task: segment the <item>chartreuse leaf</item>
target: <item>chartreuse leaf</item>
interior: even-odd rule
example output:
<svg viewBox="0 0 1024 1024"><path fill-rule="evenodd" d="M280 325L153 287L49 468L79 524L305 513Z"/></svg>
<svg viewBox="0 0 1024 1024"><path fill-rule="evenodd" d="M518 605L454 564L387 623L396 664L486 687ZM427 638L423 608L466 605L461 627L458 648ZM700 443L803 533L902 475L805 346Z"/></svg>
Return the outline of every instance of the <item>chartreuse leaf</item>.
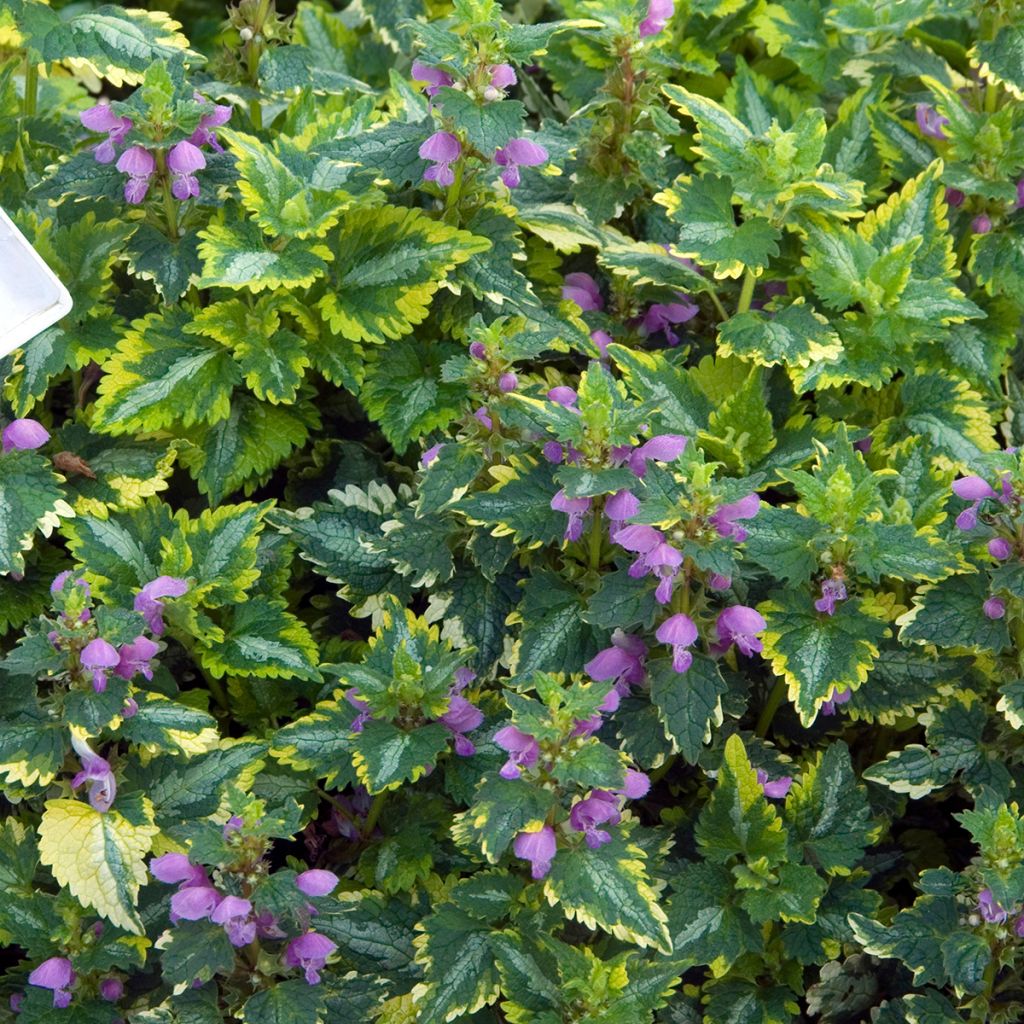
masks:
<svg viewBox="0 0 1024 1024"><path fill-rule="evenodd" d="M108 433L153 432L180 424L186 426L202 422L213 423L229 415L232 391L243 377L229 350L217 342L200 336L184 334L191 318L186 308L174 307L163 313L150 315L134 322L130 331L119 343L116 355L105 365L106 372L99 385L100 397L96 404L96 427Z"/></svg>
<svg viewBox="0 0 1024 1024"><path fill-rule="evenodd" d="M757 606L767 623L763 638L764 647L763 656L770 661L774 672L786 680L790 700L806 726L813 722L820 706L830 695L834 687L855 689L866 680L879 652L879 644L890 633L885 623L865 613L856 598L838 604L833 615L817 612L809 598L798 591L776 591L771 599Z"/></svg>
<svg viewBox="0 0 1024 1024"><path fill-rule="evenodd" d="M861 859L865 849L880 837L881 827L873 823L865 792L857 783L852 767L848 747L841 741L835 741L814 759L791 788L786 800L784 815L795 844L802 852L802 860L829 874L848 875Z"/></svg>
<svg viewBox="0 0 1024 1024"><path fill-rule="evenodd" d="M991 891L996 902L1007 907L1017 903L1024 884L1024 819L1020 817L1018 805L1002 803L995 807L977 808L962 812L955 816L969 832L980 849L982 878L985 884Z"/></svg>
<svg viewBox="0 0 1024 1024"><path fill-rule="evenodd" d="M972 65L987 82L1000 83L1018 100L1024 100L1024 24L1000 24L995 33L990 38L977 40L968 55Z"/></svg>
<svg viewBox="0 0 1024 1024"><path fill-rule="evenodd" d="M789 368L803 368L812 364L833 361L841 350L841 340L825 317L813 310L802 297L767 314L758 311L750 311L733 316L722 325L719 334L719 353L726 356L733 355L767 366L781 364Z"/></svg>
<svg viewBox="0 0 1024 1024"><path fill-rule="evenodd" d="M199 255L203 261L202 275L197 284L201 288L220 287L249 290L253 293L272 288L306 288L326 273L328 261L332 259L331 248L322 244L308 244L293 240L281 246L266 239L256 223L239 217L227 224L213 221L200 233Z"/></svg>
<svg viewBox="0 0 1024 1024"><path fill-rule="evenodd" d="M39 828L39 853L41 862L51 868L57 881L75 896L83 906L91 907L115 925L135 934L143 935L143 928L135 909L140 885L146 881L147 875L143 860L159 830L152 822L152 804L144 796L131 805L123 799L116 807L104 813L81 801L61 799L47 801Z"/></svg>
<svg viewBox="0 0 1024 1024"><path fill-rule="evenodd" d="M45 459L38 452L13 450L0 455L0 574L23 571L25 567L23 552L31 549L36 531L41 531L46 537L59 525L61 517L73 517L75 513L65 500L59 484L61 478L55 475Z"/></svg>
<svg viewBox="0 0 1024 1024"><path fill-rule="evenodd" d="M352 341L366 341L380 344L408 333L426 318L429 303L452 269L490 246L488 241L432 219L416 210L390 206L347 210L332 245L338 255L332 269L331 287L318 304L322 315L333 331Z"/></svg>
<svg viewBox="0 0 1024 1024"><path fill-rule="evenodd" d="M120 736L140 745L150 753L163 752L183 753L188 756L204 753L215 748L220 738L215 719L208 713L169 699L157 693L149 692L137 696L139 710L136 715L123 720L118 731Z"/></svg>
<svg viewBox="0 0 1024 1024"><path fill-rule="evenodd" d="M659 659L648 663L651 702L656 707L666 735L688 763L695 764L711 736L712 727L722 723L721 699L727 688L716 661L700 653L694 655L690 668L684 673L675 673L668 659Z"/></svg>
<svg viewBox="0 0 1024 1024"><path fill-rule="evenodd" d="M621 940L656 949L667 954L672 951L666 916L659 904L658 896L647 875L644 851L624 835L624 828L620 827L609 842L594 850L581 846L556 856L544 884L544 894L552 906L560 906L567 916L593 929L604 929Z"/></svg>

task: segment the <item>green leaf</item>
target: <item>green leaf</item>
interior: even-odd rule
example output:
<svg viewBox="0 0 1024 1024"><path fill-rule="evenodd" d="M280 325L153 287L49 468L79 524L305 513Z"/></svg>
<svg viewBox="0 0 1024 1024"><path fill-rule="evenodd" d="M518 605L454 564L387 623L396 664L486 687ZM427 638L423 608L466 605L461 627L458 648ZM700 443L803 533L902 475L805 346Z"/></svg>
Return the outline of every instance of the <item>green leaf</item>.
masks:
<svg viewBox="0 0 1024 1024"><path fill-rule="evenodd" d="M861 525L851 534L854 544L851 562L856 569L876 584L883 575L898 579L936 582L958 569L959 561L947 543L935 536L917 530L909 523L883 523L869 522Z"/></svg>
<svg viewBox="0 0 1024 1024"><path fill-rule="evenodd" d="M679 433L692 436L705 426L712 409L711 403L678 362L665 352L647 352L618 345L613 345L607 350L621 371L631 392L641 401L654 407L652 429L658 432Z"/></svg>
<svg viewBox="0 0 1024 1024"><path fill-rule="evenodd" d="M1002 22L991 38L977 40L968 55L972 64L987 81L1000 82L1018 102L1024 95L1024 25Z"/></svg>
<svg viewBox="0 0 1024 1024"><path fill-rule="evenodd" d="M152 806L147 798L142 798L129 819L123 815L127 802L119 800L119 808L101 813L82 801L60 799L47 801L39 828L39 855L42 863L51 868L59 884L66 887L83 906L92 908L115 925L137 935L143 934L143 928L135 909L140 885L147 880L144 858L159 830L152 822Z"/></svg>
<svg viewBox="0 0 1024 1024"><path fill-rule="evenodd" d="M475 147L488 159L492 159L496 149L504 146L512 139L522 135L525 110L523 104L516 100L484 101L464 91L444 87L439 90L435 100L445 110L445 117L453 119L456 128L464 131L468 142Z"/></svg>
<svg viewBox="0 0 1024 1024"><path fill-rule="evenodd" d="M358 777L372 794L398 788L405 782L416 782L436 761L439 754L447 748L450 734L444 726L438 723L419 726L408 732L389 722L371 719L353 741L353 761Z"/></svg>
<svg viewBox="0 0 1024 1024"><path fill-rule="evenodd" d="M901 642L933 643L943 648L961 647L1001 652L1009 644L1009 634L1005 619L990 619L984 614L983 605L989 594L987 579L982 573L951 576L939 583L922 587L914 596L912 609L897 619Z"/></svg>
<svg viewBox="0 0 1024 1024"><path fill-rule="evenodd" d="M741 904L755 924L763 924L773 921L794 922L813 924L816 919L817 908L828 884L810 865L787 863L778 868L777 877L764 886L745 891L741 900Z"/></svg>
<svg viewBox="0 0 1024 1024"><path fill-rule="evenodd" d="M565 528L565 516L550 509L550 501L558 489L554 481L554 469L547 461L531 464L512 459L509 465L494 466L488 472L498 482L487 491L476 491L454 506L472 522L494 527L491 532L496 536L511 535L516 544L537 545L553 543L561 537Z"/></svg>
<svg viewBox="0 0 1024 1024"><path fill-rule="evenodd" d="M310 985L303 979L277 981L272 987L256 993L249 998L242 1009L240 1019L246 1024L319 1024L324 1018L324 994L321 985Z"/></svg>
<svg viewBox="0 0 1024 1024"><path fill-rule="evenodd" d="M842 349L840 339L825 317L813 310L802 297L770 314L749 311L732 317L723 324L719 333L719 353L724 356L735 355L765 366L782 364L788 367L804 368L816 363L833 361Z"/></svg>
<svg viewBox="0 0 1024 1024"><path fill-rule="evenodd" d="M743 549L746 556L770 572L779 580L805 582L818 570L819 556L814 542L820 535L825 541L827 537L820 523L789 508L762 507L757 516L746 524L748 535Z"/></svg>
<svg viewBox="0 0 1024 1024"><path fill-rule="evenodd" d="M505 780L496 773L489 773L480 783L471 809L456 816L453 832L459 841L476 845L490 863L496 864L511 844L518 832L543 823L557 800L552 790L537 787L525 786L520 780Z"/></svg>
<svg viewBox="0 0 1024 1024"><path fill-rule="evenodd" d="M60 524L61 517L74 517L74 511L67 503L59 486L60 478L55 475L45 459L35 451L12 450L0 456L0 574L25 571L24 551L32 549L36 530L48 535Z"/></svg>
<svg viewBox="0 0 1024 1024"><path fill-rule="evenodd" d="M202 264L198 252L199 238L192 230L176 240L169 239L167 235L149 223L141 223L130 239L125 252L129 270L134 277L151 281L165 302L173 303L178 301L202 272Z"/></svg>
<svg viewBox="0 0 1024 1024"><path fill-rule="evenodd" d="M325 320L332 330L350 340L383 344L407 334L426 318L431 299L451 271L473 255L489 248L491 242L429 218L416 210L396 207L357 208L346 211L333 244L338 257L332 269L332 286L318 305Z"/></svg>
<svg viewBox="0 0 1024 1024"><path fill-rule="evenodd" d="M22 710L19 714L8 717L0 724L0 776L8 785L45 787L52 783L60 771L66 752L66 739L61 725L45 717L38 708L30 707Z"/></svg>
<svg viewBox="0 0 1024 1024"><path fill-rule="evenodd" d="M767 623L763 638L765 658L770 661L774 672L787 680L790 700L806 726L813 722L820 706L830 695L834 687L855 689L866 680L879 651L878 646L888 633L885 623L864 613L857 598L838 604L833 615L816 612L809 598L797 591L775 592L772 599L757 606Z"/></svg>
<svg viewBox="0 0 1024 1024"><path fill-rule="evenodd" d="M227 349L213 340L183 334L190 318L186 308L173 308L162 314L153 314L134 322L131 331L119 342L116 354L106 365L106 372L98 388L100 397L95 406L97 427L109 433L152 432L178 425L188 426L202 422L213 423L229 415L232 391L241 380L241 372Z"/></svg>
<svg viewBox="0 0 1024 1024"><path fill-rule="evenodd" d="M675 673L669 660L659 659L648 663L651 702L656 706L667 736L689 764L696 764L711 735L712 727L722 723L721 699L727 688L716 661L697 652L689 669L684 673Z"/></svg>
<svg viewBox="0 0 1024 1024"><path fill-rule="evenodd" d="M318 777L326 778L328 784L333 784L337 776L345 774L350 766L352 749L351 726L358 713L355 707L347 701L329 700L318 702L312 712L299 718L276 733L271 750L272 755L283 764L292 766L298 771L315 771Z"/></svg>
<svg viewBox="0 0 1024 1024"><path fill-rule="evenodd" d="M207 921L181 921L167 935L166 941L162 943L161 967L163 976L170 985L191 985L195 979L205 983L215 975L229 975L235 966L235 952L223 927Z"/></svg>
<svg viewBox="0 0 1024 1024"><path fill-rule="evenodd" d="M642 848L624 838L621 827L609 842L594 850L581 846L574 850L561 852L553 861L551 870L544 883L544 893L550 903L560 905L567 916L592 929L604 929L621 940L670 954L671 945L666 916L648 879Z"/></svg>
<svg viewBox="0 0 1024 1024"><path fill-rule="evenodd" d="M332 258L331 249L327 245L302 243L293 240L281 247L267 240L256 223L236 216L229 224L212 222L198 234L202 240L198 250L203 263L202 275L196 286L201 288L222 287L248 290L255 293L265 289L284 288L290 289L307 288L327 272L327 264Z"/></svg>
<svg viewBox="0 0 1024 1024"><path fill-rule="evenodd" d="M803 861L828 874L848 875L859 862L868 846L877 841L881 833L881 827L872 823L870 808L863 788L857 785L848 749L842 741L836 741L815 757L791 788L786 800L784 815L794 840L801 849Z"/></svg>
<svg viewBox="0 0 1024 1024"><path fill-rule="evenodd" d="M708 802L701 811L695 830L695 838L708 862L725 865L736 856L742 856L749 862L762 860L770 866L778 866L785 857L787 839L782 822L773 806L768 803L748 758L741 738L734 733L725 743L724 756L715 787Z"/></svg>

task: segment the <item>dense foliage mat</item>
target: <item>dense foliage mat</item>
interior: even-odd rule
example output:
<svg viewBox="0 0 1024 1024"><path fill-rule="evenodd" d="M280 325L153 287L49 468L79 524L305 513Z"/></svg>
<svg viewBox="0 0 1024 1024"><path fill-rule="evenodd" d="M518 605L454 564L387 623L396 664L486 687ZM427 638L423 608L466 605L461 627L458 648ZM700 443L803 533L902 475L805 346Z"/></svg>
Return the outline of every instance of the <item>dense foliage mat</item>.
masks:
<svg viewBox="0 0 1024 1024"><path fill-rule="evenodd" d="M1024 1016L1024 387L1019 347L1024 290L1024 8L1015 0L508 0L357 0L353 3L165 0L150 7L0 0L0 202L73 294L74 312L0 364L0 921L2 1020L80 1024L406 1024L698 1024L1019 1022Z"/></svg>

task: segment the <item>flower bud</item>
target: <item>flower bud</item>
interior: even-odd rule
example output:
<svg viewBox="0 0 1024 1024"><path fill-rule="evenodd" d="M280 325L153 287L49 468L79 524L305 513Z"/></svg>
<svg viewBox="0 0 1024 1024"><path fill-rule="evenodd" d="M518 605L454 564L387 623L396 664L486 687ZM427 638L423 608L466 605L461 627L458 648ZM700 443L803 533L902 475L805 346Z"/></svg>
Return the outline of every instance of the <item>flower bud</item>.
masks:
<svg viewBox="0 0 1024 1024"><path fill-rule="evenodd" d="M518 380L516 374L510 371L501 375L498 382L499 389L504 393L511 392L515 390L518 384Z"/></svg>
<svg viewBox="0 0 1024 1024"><path fill-rule="evenodd" d="M994 537L988 543L987 548L990 555L999 560L1005 560L1012 554L1012 545L1008 540L1002 537Z"/></svg>
<svg viewBox="0 0 1024 1024"><path fill-rule="evenodd" d="M247 43L253 39L253 32L251 28L246 26L241 28L239 34L243 43Z"/></svg>

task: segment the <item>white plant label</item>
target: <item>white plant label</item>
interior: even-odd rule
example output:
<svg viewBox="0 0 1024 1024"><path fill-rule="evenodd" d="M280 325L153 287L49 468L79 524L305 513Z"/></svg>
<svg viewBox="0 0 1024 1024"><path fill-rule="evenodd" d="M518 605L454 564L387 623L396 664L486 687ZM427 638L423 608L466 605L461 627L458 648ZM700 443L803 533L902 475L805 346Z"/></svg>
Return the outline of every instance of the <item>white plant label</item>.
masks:
<svg viewBox="0 0 1024 1024"><path fill-rule="evenodd" d="M23 345L65 316L72 309L72 300L67 290L2 209L0 209L0 358Z"/></svg>

